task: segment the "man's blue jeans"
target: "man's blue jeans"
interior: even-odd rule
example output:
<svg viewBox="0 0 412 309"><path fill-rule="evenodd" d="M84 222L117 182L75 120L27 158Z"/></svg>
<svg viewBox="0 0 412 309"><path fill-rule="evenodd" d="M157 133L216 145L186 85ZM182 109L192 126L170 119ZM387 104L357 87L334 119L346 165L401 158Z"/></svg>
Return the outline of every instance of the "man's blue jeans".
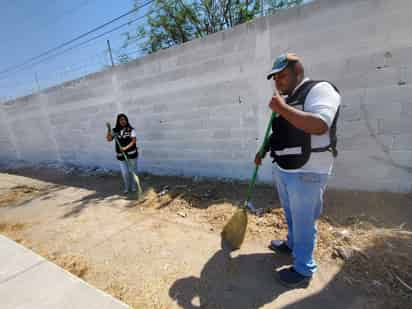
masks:
<svg viewBox="0 0 412 309"><path fill-rule="evenodd" d="M324 174L295 172L284 172L274 165L273 173L277 188L280 201L285 213L288 227L287 245L293 250L294 265L294 269L303 276L311 276L316 270L317 266L313 257L313 253L316 242L317 231L316 222L321 213L323 204L323 197L326 187L328 175Z"/></svg>

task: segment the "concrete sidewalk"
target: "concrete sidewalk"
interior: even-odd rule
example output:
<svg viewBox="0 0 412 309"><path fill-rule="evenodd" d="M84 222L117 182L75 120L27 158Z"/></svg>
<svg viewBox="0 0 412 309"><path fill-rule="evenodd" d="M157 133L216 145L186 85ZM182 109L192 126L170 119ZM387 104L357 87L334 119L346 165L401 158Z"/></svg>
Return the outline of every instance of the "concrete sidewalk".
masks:
<svg viewBox="0 0 412 309"><path fill-rule="evenodd" d="M109 295L95 288L52 263L13 241L1 235L0 236L0 309L13 309L17 308L26 309L62 309L66 308L109 309L125 309L130 307Z"/></svg>

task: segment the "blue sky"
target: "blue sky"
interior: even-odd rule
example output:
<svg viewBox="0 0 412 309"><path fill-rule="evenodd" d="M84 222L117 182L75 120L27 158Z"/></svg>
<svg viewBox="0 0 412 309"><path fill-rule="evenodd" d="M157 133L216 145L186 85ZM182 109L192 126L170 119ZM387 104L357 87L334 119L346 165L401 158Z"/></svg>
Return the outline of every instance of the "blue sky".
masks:
<svg viewBox="0 0 412 309"><path fill-rule="evenodd" d="M77 36L97 26L126 12L132 8L133 0L73 0L69 1L59 0L0 0L0 8L2 15L0 22L2 30L0 35L2 44L0 51L0 71L24 61ZM119 49L124 39L120 34L125 31L127 27L92 42L88 47L76 49L51 61L20 72L0 75L0 98L8 97L31 92L37 85L35 78L36 74L41 88L54 83L84 75L84 73L93 72L97 68L109 63L106 40L110 39L112 48L115 51ZM129 16L110 26L92 35L98 34L127 21ZM136 47L131 47L130 51L136 50Z"/></svg>

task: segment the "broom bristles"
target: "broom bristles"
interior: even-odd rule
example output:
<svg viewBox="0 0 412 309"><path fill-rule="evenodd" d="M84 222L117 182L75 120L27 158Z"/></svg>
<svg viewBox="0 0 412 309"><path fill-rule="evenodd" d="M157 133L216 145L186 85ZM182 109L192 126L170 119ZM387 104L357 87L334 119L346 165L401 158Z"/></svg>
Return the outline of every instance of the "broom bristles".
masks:
<svg viewBox="0 0 412 309"><path fill-rule="evenodd" d="M133 176L137 186L137 191L138 199L141 199L143 196L143 192L141 186L140 181L138 177L134 172L133 175Z"/></svg>
<svg viewBox="0 0 412 309"><path fill-rule="evenodd" d="M229 247L231 251L239 249L244 240L246 231L247 223L248 219L246 209L241 209L236 211L236 212L224 227L221 234L224 245Z"/></svg>

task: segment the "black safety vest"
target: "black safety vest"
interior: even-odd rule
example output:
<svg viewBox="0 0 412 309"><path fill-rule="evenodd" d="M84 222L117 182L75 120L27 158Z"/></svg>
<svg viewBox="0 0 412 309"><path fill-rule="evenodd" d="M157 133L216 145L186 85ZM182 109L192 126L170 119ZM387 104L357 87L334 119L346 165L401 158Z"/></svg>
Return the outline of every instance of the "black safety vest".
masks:
<svg viewBox="0 0 412 309"><path fill-rule="evenodd" d="M302 130L295 127L284 118L281 116L275 118L272 124L272 134L269 141L270 146L271 156L274 160L281 168L289 170L298 169L308 162L309 159L312 152L318 152L331 151L334 157L338 156L336 147L337 143L336 128L337 122L339 115L339 107L329 131L330 137L330 144L325 147L319 148L312 148L311 141L311 134L307 133ZM286 103L289 105L304 111L304 104L309 91L317 84L324 81L314 81L310 80L305 82L298 88L294 94L286 99ZM331 84L338 93L339 93L338 89L332 84Z"/></svg>
<svg viewBox="0 0 412 309"><path fill-rule="evenodd" d="M131 143L132 139L131 135L132 129L130 128L126 128L123 130L124 131L120 130L113 129L114 134L116 134L118 140L121 146L124 147ZM136 145L135 145L129 149L125 152L127 156L128 159L133 159L138 157L138 151ZM116 142L115 144L116 156L118 160L123 161L125 160L124 157L121 152Z"/></svg>

